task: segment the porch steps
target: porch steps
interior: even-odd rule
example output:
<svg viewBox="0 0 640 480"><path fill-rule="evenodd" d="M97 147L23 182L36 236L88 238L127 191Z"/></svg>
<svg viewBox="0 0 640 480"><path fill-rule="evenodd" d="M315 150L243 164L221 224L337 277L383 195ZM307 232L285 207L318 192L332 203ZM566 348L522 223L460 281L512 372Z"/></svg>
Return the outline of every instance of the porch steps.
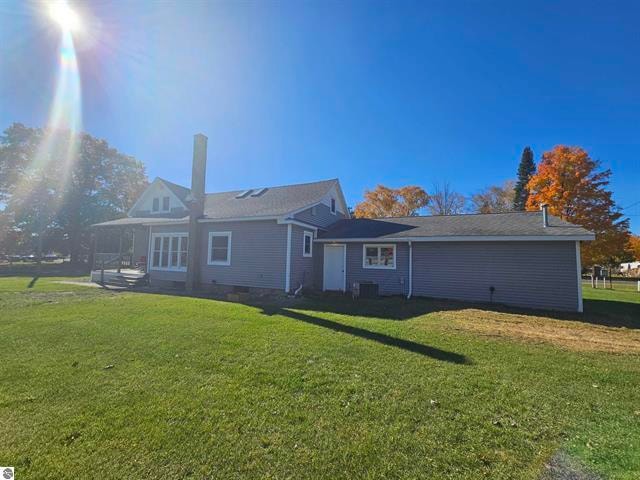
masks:
<svg viewBox="0 0 640 480"><path fill-rule="evenodd" d="M123 272L111 271L105 270L103 279L100 271L92 271L91 278L94 283L101 283L104 285L125 288L134 288L149 285L149 275L142 272L132 271Z"/></svg>

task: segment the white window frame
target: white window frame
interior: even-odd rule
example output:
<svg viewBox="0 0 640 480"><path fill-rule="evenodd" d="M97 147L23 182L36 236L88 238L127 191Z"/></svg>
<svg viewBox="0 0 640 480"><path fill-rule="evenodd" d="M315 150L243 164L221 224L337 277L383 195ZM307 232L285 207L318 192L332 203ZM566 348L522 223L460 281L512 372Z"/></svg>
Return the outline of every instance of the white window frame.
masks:
<svg viewBox="0 0 640 480"><path fill-rule="evenodd" d="M171 210L171 198L169 195L165 195L161 197L160 198L160 211L164 213L172 211ZM167 199L168 199L168 208L166 209L164 209L164 200Z"/></svg>
<svg viewBox="0 0 640 480"><path fill-rule="evenodd" d="M313 255L313 242L314 236L312 231L304 231L303 234L303 257L312 257ZM308 254L305 250L305 242L307 237L311 238L310 239L310 250Z"/></svg>
<svg viewBox="0 0 640 480"><path fill-rule="evenodd" d="M161 205L161 201L160 197L153 197L152 200L151 210L153 213L160 212ZM153 208L155 207L155 200L159 201L158 202L158 207L157 209Z"/></svg>
<svg viewBox="0 0 640 480"><path fill-rule="evenodd" d="M180 255L183 238L188 238L188 232L164 232L162 233L152 233L151 238L149 256L149 260L150 270L163 271L171 271L186 272L187 268L187 265L181 266ZM178 266L171 266L171 251L172 237L179 238L178 242L177 259ZM165 243L162 239L167 236L169 240L167 243L168 250L167 255L167 266L165 267L160 266L162 262L163 248ZM155 242L156 238L161 238L160 243L159 265L155 266L154 265Z"/></svg>
<svg viewBox="0 0 640 480"><path fill-rule="evenodd" d="M337 209L337 203L335 198L331 196L330 201L330 210L331 214L336 215Z"/></svg>
<svg viewBox="0 0 640 480"><path fill-rule="evenodd" d="M207 261L208 265L225 266L230 266L231 264L232 232L228 231L214 231L210 232L209 231L208 240ZM227 261L213 261L211 257L212 243L214 237L227 237Z"/></svg>
<svg viewBox="0 0 640 480"><path fill-rule="evenodd" d="M397 266L397 255L396 244L363 244L362 255L362 264L364 269L374 269L395 270ZM380 263L381 255L381 248L393 248L393 266L375 265L367 265L366 260L366 248L378 248L378 260Z"/></svg>

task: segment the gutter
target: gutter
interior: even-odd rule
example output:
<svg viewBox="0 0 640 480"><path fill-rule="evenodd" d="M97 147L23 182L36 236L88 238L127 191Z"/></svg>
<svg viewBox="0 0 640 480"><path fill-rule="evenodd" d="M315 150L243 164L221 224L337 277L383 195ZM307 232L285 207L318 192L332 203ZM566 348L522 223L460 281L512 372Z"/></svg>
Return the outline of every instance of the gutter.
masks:
<svg viewBox="0 0 640 480"><path fill-rule="evenodd" d="M411 237L377 237L345 238L322 238L316 239L316 242L323 243L344 243L355 242L359 243L366 242L390 243L397 242L464 242L507 241L590 241L595 240L595 234L584 234L580 235L558 235L504 236L441 236Z"/></svg>

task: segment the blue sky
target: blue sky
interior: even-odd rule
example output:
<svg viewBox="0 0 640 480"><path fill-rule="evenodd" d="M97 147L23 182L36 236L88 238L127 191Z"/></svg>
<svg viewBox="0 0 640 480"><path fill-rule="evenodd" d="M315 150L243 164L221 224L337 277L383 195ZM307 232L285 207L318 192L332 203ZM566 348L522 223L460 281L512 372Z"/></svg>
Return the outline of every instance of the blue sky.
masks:
<svg viewBox="0 0 640 480"><path fill-rule="evenodd" d="M150 177L161 176L188 186L193 133L204 132L209 138L208 191L290 183L339 177L351 206L361 199L363 191L380 183L392 186L418 184L429 190L434 182L448 181L464 195L514 177L522 148L529 144L537 155L559 143L582 146L614 172L612 185L617 203L624 207L640 201L640 2L511 2L485 1L357 2L321 1L185 2L88 2L81 5L86 31L76 38L82 85L83 129L145 162ZM0 129L15 121L38 127L47 123L56 80L59 31L53 27L40 3L6 0L0 4ZM640 204L628 209L634 231L640 234Z"/></svg>

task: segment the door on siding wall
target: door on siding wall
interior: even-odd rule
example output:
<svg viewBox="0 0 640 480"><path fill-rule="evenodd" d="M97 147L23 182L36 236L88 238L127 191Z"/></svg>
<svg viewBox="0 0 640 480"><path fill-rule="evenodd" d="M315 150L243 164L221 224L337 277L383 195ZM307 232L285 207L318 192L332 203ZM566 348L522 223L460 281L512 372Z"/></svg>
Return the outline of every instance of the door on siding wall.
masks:
<svg viewBox="0 0 640 480"><path fill-rule="evenodd" d="M331 245L325 244L324 247L323 274L323 290L341 291L345 291L345 253L346 245Z"/></svg>

